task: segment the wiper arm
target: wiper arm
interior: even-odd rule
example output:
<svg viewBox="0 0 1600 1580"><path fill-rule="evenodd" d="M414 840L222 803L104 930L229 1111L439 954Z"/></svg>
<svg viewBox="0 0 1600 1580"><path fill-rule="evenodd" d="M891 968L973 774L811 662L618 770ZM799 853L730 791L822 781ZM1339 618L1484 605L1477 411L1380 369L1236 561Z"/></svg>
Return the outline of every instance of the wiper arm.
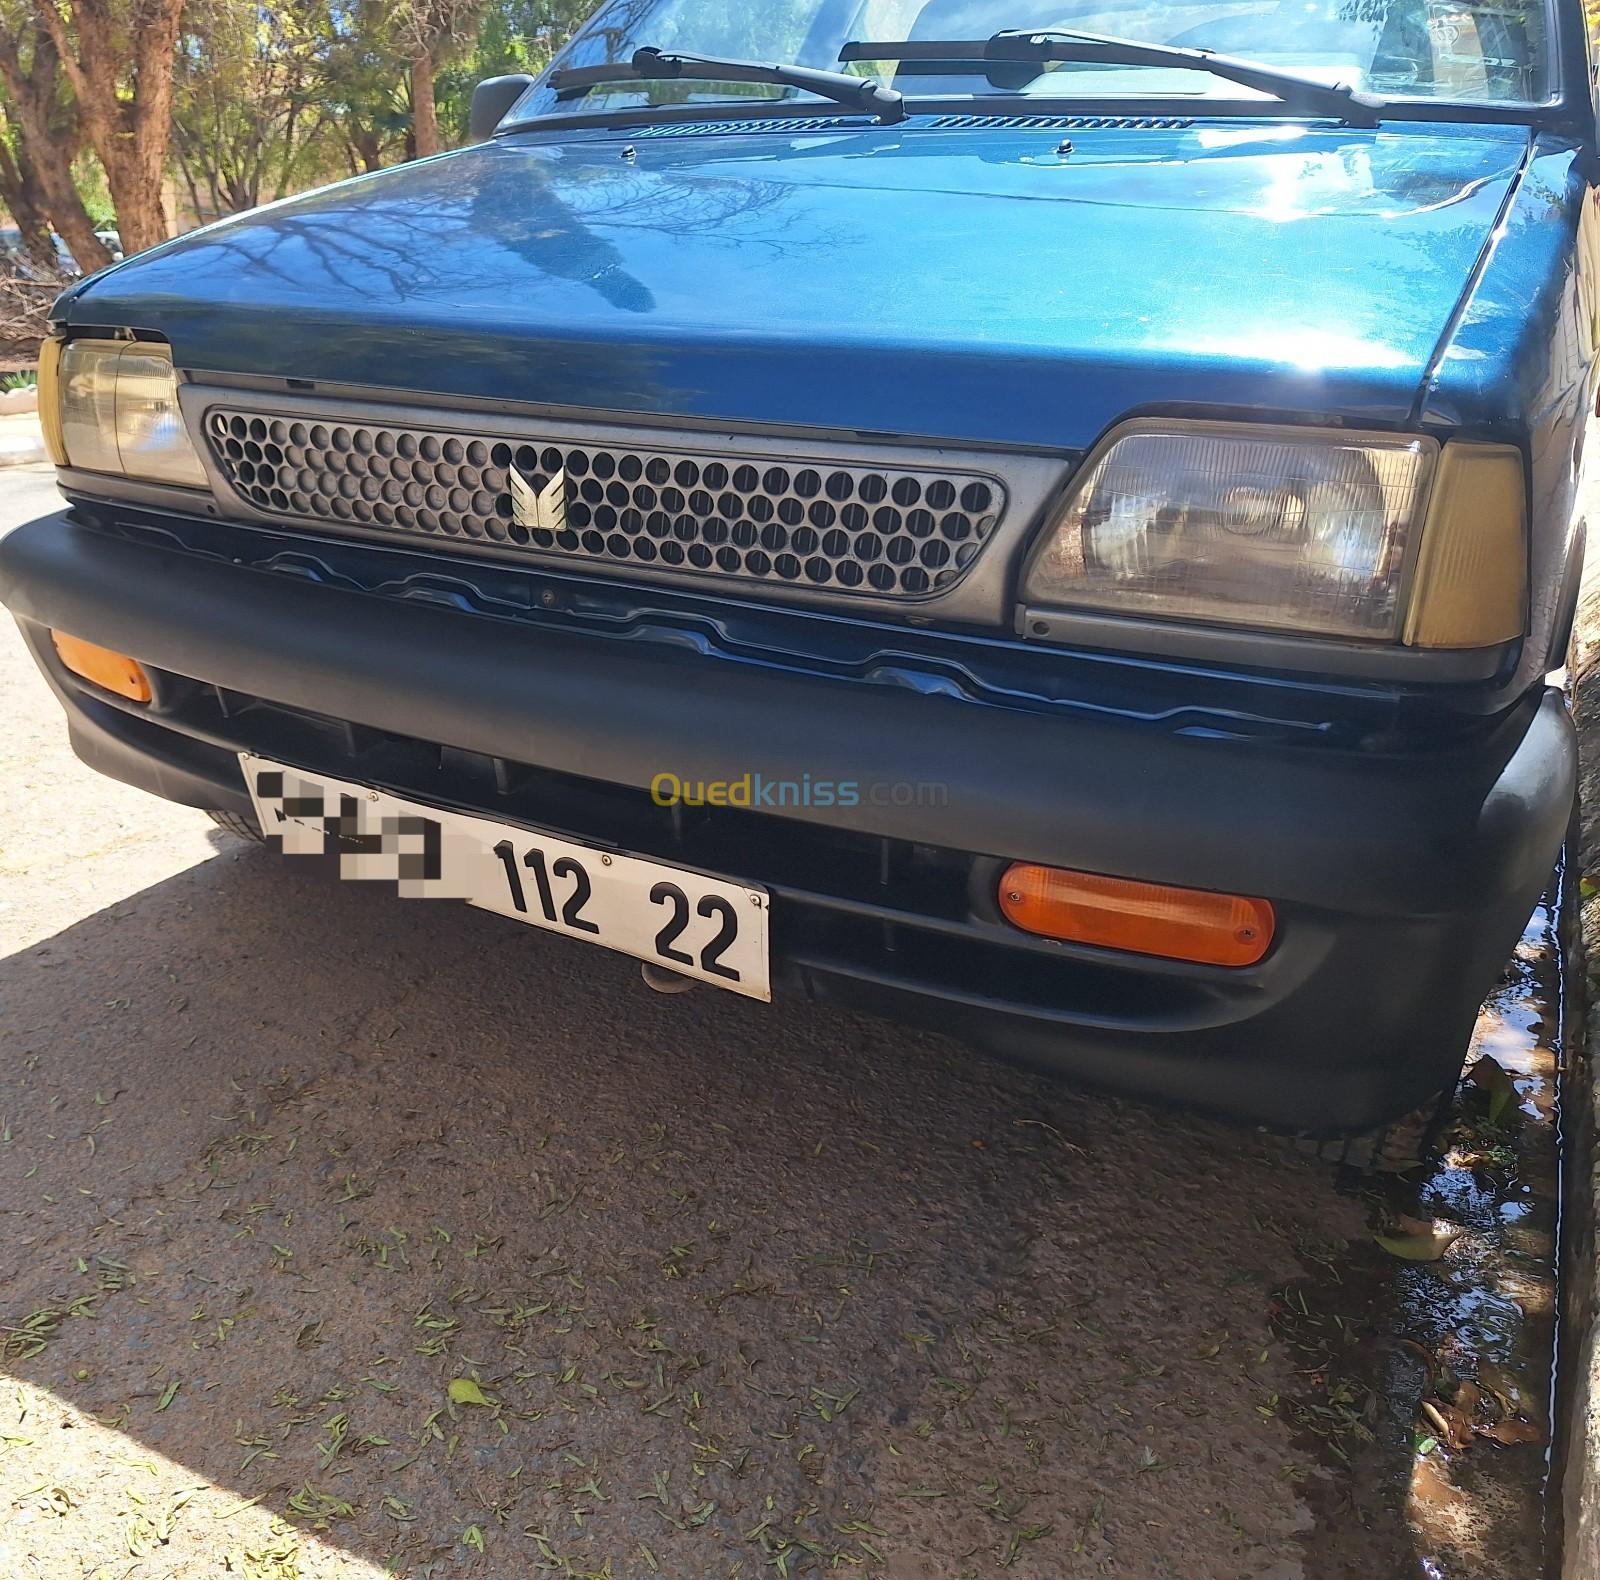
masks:
<svg viewBox="0 0 1600 1580"><path fill-rule="evenodd" d="M630 61L556 70L547 80L547 85L559 95L581 92L593 87L638 80L686 80L769 83L809 91L834 102L878 115L879 120L890 124L905 119L904 96L872 79L844 73L789 65L665 51L647 46L636 50Z"/></svg>
<svg viewBox="0 0 1600 1580"><path fill-rule="evenodd" d="M840 52L840 61L873 60L921 61L1000 68L1035 65L1042 69L1025 80L1034 81L1047 63L1150 66L1202 71L1277 98L1290 108L1334 116L1352 125L1375 126L1388 101L1342 85L1331 85L1293 73L1203 49L1146 43L1132 39L1067 29L1007 30L980 41L848 42Z"/></svg>

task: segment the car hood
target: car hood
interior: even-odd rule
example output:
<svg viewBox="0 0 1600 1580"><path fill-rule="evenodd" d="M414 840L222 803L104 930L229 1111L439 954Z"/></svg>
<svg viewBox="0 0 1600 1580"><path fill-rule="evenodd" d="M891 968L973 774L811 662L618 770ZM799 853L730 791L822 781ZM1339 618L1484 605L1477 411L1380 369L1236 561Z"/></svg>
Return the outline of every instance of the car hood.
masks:
<svg viewBox="0 0 1600 1580"><path fill-rule="evenodd" d="M1069 146L1060 127L793 129L756 120L743 131L689 127L509 138L321 190L211 227L119 265L68 293L59 312L72 323L129 325L166 334L182 367L590 409L1074 448L1134 409L1232 408L1404 423L1527 153L1518 129L1406 125L1371 132L1232 122L1071 128Z"/></svg>

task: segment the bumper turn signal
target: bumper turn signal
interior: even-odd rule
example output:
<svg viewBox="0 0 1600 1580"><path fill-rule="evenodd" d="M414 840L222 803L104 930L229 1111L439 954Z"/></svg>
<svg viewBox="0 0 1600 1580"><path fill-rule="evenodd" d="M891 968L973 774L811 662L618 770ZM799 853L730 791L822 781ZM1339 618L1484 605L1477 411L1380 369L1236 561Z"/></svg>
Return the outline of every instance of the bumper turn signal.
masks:
<svg viewBox="0 0 1600 1580"><path fill-rule="evenodd" d="M53 629L51 635L56 650L64 666L73 673L109 691L139 703L149 703L152 693L148 677L142 666L132 658Z"/></svg>
<svg viewBox="0 0 1600 1580"><path fill-rule="evenodd" d="M1019 862L1009 867L1000 879L997 899L1007 920L1025 931L1066 941L1198 963L1235 967L1253 964L1265 956L1273 937L1276 915L1266 900L1133 881Z"/></svg>

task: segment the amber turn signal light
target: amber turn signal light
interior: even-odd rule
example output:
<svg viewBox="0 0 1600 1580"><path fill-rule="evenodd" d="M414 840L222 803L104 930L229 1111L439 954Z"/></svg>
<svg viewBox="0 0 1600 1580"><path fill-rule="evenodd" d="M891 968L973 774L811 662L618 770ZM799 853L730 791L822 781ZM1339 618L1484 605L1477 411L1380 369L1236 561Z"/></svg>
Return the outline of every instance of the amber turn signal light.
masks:
<svg viewBox="0 0 1600 1580"><path fill-rule="evenodd" d="M998 894L1001 911L1017 927L1039 935L1083 944L1212 965L1246 966L1264 957L1273 937L1275 918L1271 904L1265 900L1128 880L1019 862L1009 867L1000 880Z"/></svg>
<svg viewBox="0 0 1600 1580"><path fill-rule="evenodd" d="M53 629L52 640L64 666L73 673L113 693L140 703L149 703L152 693L148 677L142 666L132 658Z"/></svg>

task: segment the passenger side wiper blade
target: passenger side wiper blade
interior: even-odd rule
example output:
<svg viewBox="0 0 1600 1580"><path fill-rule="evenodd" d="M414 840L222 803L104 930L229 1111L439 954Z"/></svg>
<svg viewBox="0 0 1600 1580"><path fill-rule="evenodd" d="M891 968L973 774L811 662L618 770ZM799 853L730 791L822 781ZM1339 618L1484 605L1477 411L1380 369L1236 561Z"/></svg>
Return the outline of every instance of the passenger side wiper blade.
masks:
<svg viewBox="0 0 1600 1580"><path fill-rule="evenodd" d="M1062 29L1002 31L982 41L848 42L839 53L841 62L881 60L1004 67L1037 65L1042 69L1027 80L1035 80L1048 62L1084 64L1167 67L1205 72L1273 96L1290 108L1338 118L1353 125L1376 126L1388 101L1342 85L1331 85L1292 73L1203 49L1154 44L1108 35Z"/></svg>
<svg viewBox="0 0 1600 1580"><path fill-rule="evenodd" d="M781 64L663 51L649 46L636 50L630 61L556 70L546 82L559 96L584 91L593 87L638 80L686 80L769 83L808 91L842 105L874 114L883 122L892 123L905 119L904 96L872 79L845 73Z"/></svg>

